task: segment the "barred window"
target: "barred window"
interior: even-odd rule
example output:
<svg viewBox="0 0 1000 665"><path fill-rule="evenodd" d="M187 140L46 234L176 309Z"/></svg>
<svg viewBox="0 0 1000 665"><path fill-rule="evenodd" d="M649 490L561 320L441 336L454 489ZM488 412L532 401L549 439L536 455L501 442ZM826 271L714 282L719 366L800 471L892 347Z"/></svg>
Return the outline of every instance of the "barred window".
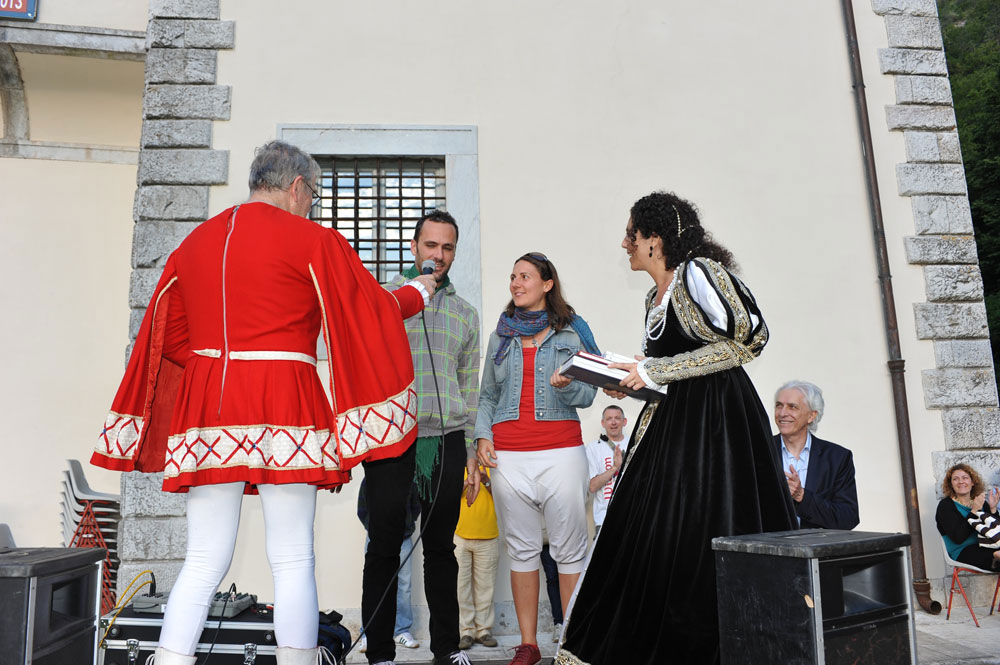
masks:
<svg viewBox="0 0 1000 665"><path fill-rule="evenodd" d="M445 158L411 157L315 156L322 169L318 204L312 208L311 219L341 232L358 253L364 265L379 282L385 282L408 267L412 261L409 245L417 221L428 210L445 207Z"/></svg>

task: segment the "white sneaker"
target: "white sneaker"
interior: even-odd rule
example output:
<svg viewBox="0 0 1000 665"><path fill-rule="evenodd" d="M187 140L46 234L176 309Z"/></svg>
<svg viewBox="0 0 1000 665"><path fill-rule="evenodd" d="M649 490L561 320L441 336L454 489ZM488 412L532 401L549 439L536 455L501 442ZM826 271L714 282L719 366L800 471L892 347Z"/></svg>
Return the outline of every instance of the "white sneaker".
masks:
<svg viewBox="0 0 1000 665"><path fill-rule="evenodd" d="M365 653L367 650L367 637L363 634L359 639L357 643L357 650L361 653Z"/></svg>
<svg viewBox="0 0 1000 665"><path fill-rule="evenodd" d="M552 640L554 643L558 643L560 639L562 631L562 624L554 624L552 635Z"/></svg>
<svg viewBox="0 0 1000 665"><path fill-rule="evenodd" d="M398 644L411 649L419 648L420 644L408 630L394 636L394 641Z"/></svg>

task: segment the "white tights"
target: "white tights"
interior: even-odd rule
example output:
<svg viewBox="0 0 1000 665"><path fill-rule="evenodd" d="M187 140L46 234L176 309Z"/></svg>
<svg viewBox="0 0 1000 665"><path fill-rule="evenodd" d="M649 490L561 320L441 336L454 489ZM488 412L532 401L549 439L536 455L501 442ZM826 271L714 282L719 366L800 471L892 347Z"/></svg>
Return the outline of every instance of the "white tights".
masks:
<svg viewBox="0 0 1000 665"><path fill-rule="evenodd" d="M206 621L210 602L231 564L238 529L244 482L192 487L187 496L187 553L182 569L170 593L159 641L161 647L182 655L193 655ZM279 646L307 649L316 647L318 631L318 602L316 589L313 532L316 501L316 487L304 484L258 485L264 516L266 548L274 583L274 620L276 641Z"/></svg>

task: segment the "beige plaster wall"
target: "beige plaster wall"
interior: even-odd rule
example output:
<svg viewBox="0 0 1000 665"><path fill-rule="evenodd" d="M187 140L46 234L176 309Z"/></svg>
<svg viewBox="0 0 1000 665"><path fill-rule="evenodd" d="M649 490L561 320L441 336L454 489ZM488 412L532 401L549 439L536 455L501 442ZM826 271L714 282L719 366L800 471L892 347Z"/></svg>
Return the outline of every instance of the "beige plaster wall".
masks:
<svg viewBox="0 0 1000 665"><path fill-rule="evenodd" d="M773 332L764 356L748 368L769 410L774 387L791 377L815 381L826 393L827 409L819 434L855 451L863 530L905 531L904 505L876 273L842 20L837 4L766 2L713 4L517 2L488 6L451 0L434 3L316 3L307 22L294 13L276 15L263 0L223 0L222 19L237 21L237 48L219 54L219 83L232 86L232 120L215 124L215 148L230 150L230 185L212 188L213 211L242 200L252 148L273 137L278 123L473 125L478 127L484 321L492 323L507 299L506 278L513 258L530 249L546 252L562 273L568 299L590 322L602 347L625 353L637 352L647 277L630 273L620 243L631 202L656 188L672 189L698 204L707 227L734 252ZM917 469L933 574L942 574L933 527L930 451L943 448L939 414L924 410L919 371L933 366L932 345L915 340L911 303L924 300L921 273L904 262L901 237L913 233L908 201L896 196L894 164L905 160L901 135L885 131L883 106L894 101L891 79L879 75L876 50L886 44L883 22L864 2L856 4L903 346ZM341 494L321 496L317 533L321 606L359 606L363 535L354 515L355 484ZM249 500L230 580L266 596L270 591L262 543L259 503ZM586 436L596 436L602 398L583 416ZM497 600L510 599L505 563L501 563ZM413 603L424 602L417 574ZM633 421L638 405L627 404Z"/></svg>
<svg viewBox="0 0 1000 665"><path fill-rule="evenodd" d="M18 546L61 546L60 485L67 457L87 461L121 376L128 337L128 292L132 231L131 208L136 166L0 158L0 297L5 319L0 329L0 345L5 351L0 380L0 413L5 424L2 448L5 471L0 488L0 522L9 522ZM86 471L91 486L100 491L119 492L119 474L87 466Z"/></svg>
<svg viewBox="0 0 1000 665"><path fill-rule="evenodd" d="M147 22L148 0L40 0L38 4L38 22L51 24L96 27L115 29L145 31Z"/></svg>
<svg viewBox="0 0 1000 665"><path fill-rule="evenodd" d="M135 147L139 144L141 129L142 92L144 84L144 63L140 62L25 53L19 53L18 58L22 73L30 123L31 140Z"/></svg>

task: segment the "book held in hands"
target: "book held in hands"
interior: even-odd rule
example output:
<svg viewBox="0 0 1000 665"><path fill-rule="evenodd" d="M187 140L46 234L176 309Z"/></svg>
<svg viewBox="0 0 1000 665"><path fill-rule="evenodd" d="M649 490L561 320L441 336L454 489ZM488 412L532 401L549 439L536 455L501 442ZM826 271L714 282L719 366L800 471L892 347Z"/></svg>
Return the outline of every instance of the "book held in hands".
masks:
<svg viewBox="0 0 1000 665"><path fill-rule="evenodd" d="M606 352L603 356L597 355L583 351L579 351L562 364L559 371L562 375L605 389L621 392L640 400L660 400L666 392L668 386L658 386L654 388L646 387L634 390L621 385L620 381L628 375L628 371L620 368L612 368L608 366L613 363L632 363L637 361L631 358L610 352Z"/></svg>

